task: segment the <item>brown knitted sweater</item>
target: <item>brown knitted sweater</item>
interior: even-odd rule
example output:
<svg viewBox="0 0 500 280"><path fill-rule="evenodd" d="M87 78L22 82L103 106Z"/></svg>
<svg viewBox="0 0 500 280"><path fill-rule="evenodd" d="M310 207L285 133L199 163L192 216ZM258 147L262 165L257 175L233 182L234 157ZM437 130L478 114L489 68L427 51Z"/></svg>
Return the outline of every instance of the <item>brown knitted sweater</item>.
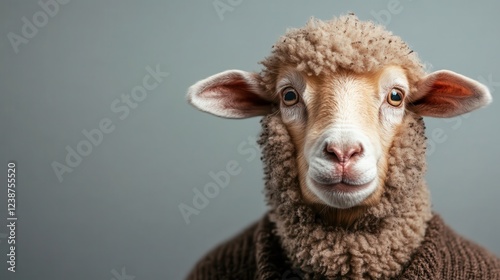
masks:
<svg viewBox="0 0 500 280"><path fill-rule="evenodd" d="M196 266L189 276L189 280L212 279L285 279L292 280L304 279L307 275L298 269L292 267L288 262L280 246L279 238L273 233L275 229L273 224L266 215L259 221L231 240L219 246L206 255ZM429 221L424 241L412 256L411 260L399 276L393 279L451 279L455 280L460 279L485 279L500 279L500 261L484 249L458 235L446 225L438 215L435 216ZM312 278L322 279L318 275Z"/></svg>

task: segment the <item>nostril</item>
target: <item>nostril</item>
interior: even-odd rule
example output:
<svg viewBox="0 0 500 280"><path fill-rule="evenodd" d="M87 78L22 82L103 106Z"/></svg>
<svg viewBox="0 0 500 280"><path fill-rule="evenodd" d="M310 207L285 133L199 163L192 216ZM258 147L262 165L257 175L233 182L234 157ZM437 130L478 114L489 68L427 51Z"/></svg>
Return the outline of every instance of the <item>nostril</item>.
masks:
<svg viewBox="0 0 500 280"><path fill-rule="evenodd" d="M341 145L339 145L331 143L325 145L325 152L332 157L334 161L339 162L343 162L345 161L345 157L344 154L340 148L337 148Z"/></svg>
<svg viewBox="0 0 500 280"><path fill-rule="evenodd" d="M346 163L352 158L361 155L363 150L361 145L360 144L350 145L351 146L343 145L328 144L326 145L325 146L325 152L330 155L333 156L336 161Z"/></svg>
<svg viewBox="0 0 500 280"><path fill-rule="evenodd" d="M347 153L345 153L345 158L348 159L349 159L355 156L359 156L361 154L362 150L360 146L356 146L358 147L352 147L347 150Z"/></svg>
<svg viewBox="0 0 500 280"><path fill-rule="evenodd" d="M333 156L333 158L337 161L341 161L342 157L342 154L338 152L340 151L334 146L336 145L328 144L328 142L325 146L324 151L327 155Z"/></svg>

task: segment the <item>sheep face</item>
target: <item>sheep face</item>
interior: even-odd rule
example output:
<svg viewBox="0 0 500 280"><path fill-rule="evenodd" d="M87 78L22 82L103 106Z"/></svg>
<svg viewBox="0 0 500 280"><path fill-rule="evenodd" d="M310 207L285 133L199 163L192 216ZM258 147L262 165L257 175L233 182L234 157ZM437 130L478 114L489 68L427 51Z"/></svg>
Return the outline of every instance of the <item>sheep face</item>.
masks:
<svg viewBox="0 0 500 280"><path fill-rule="evenodd" d="M386 155L395 134L401 123L405 108L404 100L409 93L409 86L405 71L397 66L389 66L373 73L358 75L345 70L333 74L310 77L294 70L285 71L278 79L276 90L280 99L279 106L282 119L288 129L297 150L297 159L301 189L305 201L312 204L326 205L339 209L344 209L356 206L370 206L377 203L383 190L387 164Z"/></svg>
<svg viewBox="0 0 500 280"><path fill-rule="evenodd" d="M398 130L407 129L401 125L403 119L410 111L420 116L451 117L472 111L489 103L492 99L488 89L477 81L447 70L438 71L418 78L416 83L409 83L411 73L402 67L390 65L371 72L359 73L343 70L316 75L308 75L288 66L278 73L275 85L264 85L259 74L237 70L228 70L202 80L191 86L188 92L188 101L200 110L225 118L244 118L279 113L291 137L295 147L302 199L322 213L323 218L333 223L350 224L368 207L376 204L383 194L387 169L387 153ZM275 89L272 93L267 88Z"/></svg>
<svg viewBox="0 0 500 280"><path fill-rule="evenodd" d="M236 70L228 70L201 80L188 89L188 101L200 110L225 118L245 118L270 114L279 114L288 131L295 147L299 182L303 202L311 205L321 213L324 219L336 224L350 224L360 216L366 208L377 204L383 195L388 166L388 152L397 133L405 128L402 124L406 114L435 117L453 117L479 108L489 103L492 98L487 88L476 81L451 71L443 70L426 74L416 55L400 38L369 22L360 22L353 15L326 22L312 21L304 28L290 31L274 45L272 55L262 62L264 69L259 73Z"/></svg>

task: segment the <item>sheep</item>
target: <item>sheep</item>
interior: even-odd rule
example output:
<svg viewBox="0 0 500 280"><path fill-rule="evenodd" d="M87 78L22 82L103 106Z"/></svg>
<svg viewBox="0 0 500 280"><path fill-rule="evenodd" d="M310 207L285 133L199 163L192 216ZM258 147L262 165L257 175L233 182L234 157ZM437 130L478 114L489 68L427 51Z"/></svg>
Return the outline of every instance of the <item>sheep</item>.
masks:
<svg viewBox="0 0 500 280"><path fill-rule="evenodd" d="M417 54L399 37L372 22L359 20L355 15L349 14L327 21L311 19L304 27L290 30L276 42L270 55L262 61L263 70L259 73L236 70L228 70L199 81L189 88L187 96L189 103L202 111L224 118L245 118L261 116L262 131L258 142L262 149L265 179L265 195L270 209L263 218L232 239L213 249L193 269L187 279L284 279L292 276L305 279L500 279L500 259L485 249L453 232L431 208L429 192L425 182L425 128L423 117L450 118L488 105L492 99L487 87L470 78L448 70L427 73Z"/></svg>

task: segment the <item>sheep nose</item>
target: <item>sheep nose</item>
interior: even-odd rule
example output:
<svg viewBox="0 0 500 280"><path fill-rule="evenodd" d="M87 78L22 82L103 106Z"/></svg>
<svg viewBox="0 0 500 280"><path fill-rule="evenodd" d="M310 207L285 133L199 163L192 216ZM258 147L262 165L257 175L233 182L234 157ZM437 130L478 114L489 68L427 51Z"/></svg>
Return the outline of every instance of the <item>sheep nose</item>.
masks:
<svg viewBox="0 0 500 280"><path fill-rule="evenodd" d="M336 143L327 143L325 147L325 152L330 155L333 156L334 160L337 161L342 164L346 164L353 158L360 155L363 151L362 145L358 143L357 144L349 145L340 145Z"/></svg>

